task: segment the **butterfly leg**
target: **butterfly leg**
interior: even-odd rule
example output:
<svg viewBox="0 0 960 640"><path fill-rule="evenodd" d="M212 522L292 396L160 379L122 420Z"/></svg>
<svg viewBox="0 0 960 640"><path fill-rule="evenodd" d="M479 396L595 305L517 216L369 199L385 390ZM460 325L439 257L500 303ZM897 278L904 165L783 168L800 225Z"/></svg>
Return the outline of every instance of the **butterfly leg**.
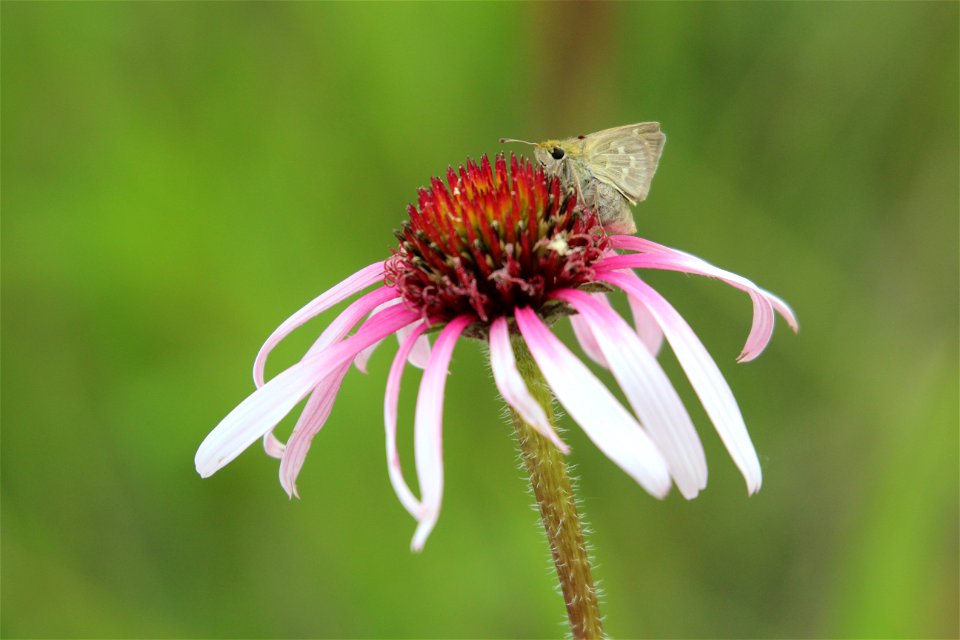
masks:
<svg viewBox="0 0 960 640"><path fill-rule="evenodd" d="M586 208L587 204L585 201L585 197L580 180L579 174L575 171L571 171L573 176L573 180L577 194L578 204L581 208Z"/></svg>

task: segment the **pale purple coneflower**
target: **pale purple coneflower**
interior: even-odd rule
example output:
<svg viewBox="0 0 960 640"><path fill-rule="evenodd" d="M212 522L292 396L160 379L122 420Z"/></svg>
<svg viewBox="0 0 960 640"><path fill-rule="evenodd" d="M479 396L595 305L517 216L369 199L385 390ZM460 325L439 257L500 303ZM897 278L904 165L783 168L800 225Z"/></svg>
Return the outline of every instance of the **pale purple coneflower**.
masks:
<svg viewBox="0 0 960 640"><path fill-rule="evenodd" d="M387 378L384 408L388 476L402 504L418 522L411 548L420 551L438 519L443 491L442 422L444 387L454 346L463 335L487 341L495 385L515 414L565 454L568 450L519 368L514 349L528 351L558 401L598 448L652 495L662 499L674 483L685 498L694 498L707 482L707 468L703 448L688 413L655 357L665 337L752 494L761 487L761 467L734 396L712 358L681 315L633 269L669 270L717 278L748 293L753 301L753 323L739 361L753 360L770 342L776 311L796 330L795 316L783 301L747 280L688 254L634 236L606 235L594 214L576 209L576 197L528 162L498 156L493 168L487 159L447 173L448 186L434 178L429 189L420 189L417 207L412 205L392 257L361 269L296 312L270 335L255 359L253 375L257 390L225 417L200 445L195 462L200 476L209 477L261 437L267 453L280 459L280 482L289 495L297 495L296 480L312 440L327 420L343 379L353 364L363 371L372 351L383 339L396 334L400 344ZM375 285L336 317L300 361L266 382L263 369L270 351L289 333L318 314ZM424 369L416 404L414 442L419 499L405 482L397 449L397 408L402 374L407 362ZM552 334L549 325L568 314L583 352L612 373L633 411L626 409L584 363ZM273 435L273 428L305 397L307 402L285 446ZM606 300L606 293L619 290L627 294L635 325L631 327ZM437 332L432 349L426 333Z"/></svg>

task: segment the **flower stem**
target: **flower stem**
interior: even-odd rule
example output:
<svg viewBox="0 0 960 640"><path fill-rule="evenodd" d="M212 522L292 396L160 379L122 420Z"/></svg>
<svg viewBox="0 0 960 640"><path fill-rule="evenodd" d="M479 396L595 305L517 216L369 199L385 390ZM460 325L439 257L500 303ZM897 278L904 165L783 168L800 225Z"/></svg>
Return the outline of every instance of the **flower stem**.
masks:
<svg viewBox="0 0 960 640"><path fill-rule="evenodd" d="M532 428L515 412L511 410L521 452L539 508L540 515L550 546L566 607L572 635L576 640L603 638L603 630L589 556L586 547L580 518L564 455L551 443ZM546 412L551 424L555 423L552 393L523 340L516 338L512 341L518 369L530 392Z"/></svg>

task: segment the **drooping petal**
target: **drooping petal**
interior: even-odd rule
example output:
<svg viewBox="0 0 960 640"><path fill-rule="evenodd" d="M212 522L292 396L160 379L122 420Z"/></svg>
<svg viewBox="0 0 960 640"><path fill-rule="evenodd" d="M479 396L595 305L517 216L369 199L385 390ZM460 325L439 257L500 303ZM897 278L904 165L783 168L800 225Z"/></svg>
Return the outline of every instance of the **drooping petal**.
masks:
<svg viewBox="0 0 960 640"><path fill-rule="evenodd" d="M530 308L520 308L515 311L516 321L533 357L559 401L600 450L654 496L662 498L669 492L671 481L668 465L663 456L638 423L591 372L555 337Z"/></svg>
<svg viewBox="0 0 960 640"><path fill-rule="evenodd" d="M388 472L391 483L401 503L414 518L420 518L421 504L414 496L403 476L396 440L398 404L401 380L404 368L411 351L428 326L423 323L418 323L410 327L396 354L388 375L384 400L384 415Z"/></svg>
<svg viewBox="0 0 960 640"><path fill-rule="evenodd" d="M310 396L293 430L282 455L279 470L279 477L281 485L290 497L299 497L296 485L296 480L303 465L313 439L325 423L329 416L343 380L350 367L349 363L339 367L319 384Z"/></svg>
<svg viewBox="0 0 960 640"><path fill-rule="evenodd" d="M280 459L285 448L285 444L276 438L272 429L263 435L263 446L266 453L273 458Z"/></svg>
<svg viewBox="0 0 960 640"><path fill-rule="evenodd" d="M692 500L707 484L707 467L703 448L690 418L673 386L655 358L631 328L613 309L580 290L560 290L553 296L570 304L581 315L596 337L613 374L642 424L667 461L671 474L684 497Z"/></svg>
<svg viewBox="0 0 960 640"><path fill-rule="evenodd" d="M298 420L284 449L279 470L280 483L290 497L299 497L295 482L302 468L313 439L329 417L343 380L350 368L349 363L339 368L316 386ZM397 291L387 287L382 287L368 293L350 305L330 324L308 351L308 355L318 352L344 337L366 313L370 313L367 323L384 309L394 305L398 302ZM365 354L371 353L372 349L383 342L382 338L362 351L353 359L354 363Z"/></svg>
<svg viewBox="0 0 960 640"><path fill-rule="evenodd" d="M251 395L225 417L200 445L195 458L196 469L202 477L208 477L232 460L256 440L274 427L309 391L324 374L329 359L321 357L329 354L319 354L315 357L301 361L278 375Z"/></svg>
<svg viewBox="0 0 960 640"><path fill-rule="evenodd" d="M633 296L627 295L628 301L634 321L634 325L637 335L654 357L658 355L662 347L664 337L663 332L653 316L642 302Z"/></svg>
<svg viewBox="0 0 960 640"><path fill-rule="evenodd" d="M438 335L430 358L421 381L416 406L415 431L415 450L417 474L421 492L422 506L418 525L411 543L411 549L418 552L422 549L438 518L442 499L443 484L442 437L442 417L444 389L453 349L460 335L473 319L468 316L459 316L448 323Z"/></svg>
<svg viewBox="0 0 960 640"><path fill-rule="evenodd" d="M373 344L359 353L353 363L357 370L364 374L368 374L367 367L368 363L373 354L383 342L383 339Z"/></svg>
<svg viewBox="0 0 960 640"><path fill-rule="evenodd" d="M369 312L370 316L366 323L384 309L394 305L389 304L395 301L399 294L395 289L388 287L381 287L365 294L353 302L334 319L319 336L308 350L306 355L312 355L343 339L357 324Z"/></svg>
<svg viewBox="0 0 960 640"><path fill-rule="evenodd" d="M774 324L773 310L781 314L794 331L798 331L798 323L792 310L783 300L741 276L714 266L707 262L690 254L680 251L635 236L612 236L614 245L626 249L645 252L640 254L615 256L606 259L597 267L605 269L644 268L678 271L717 278L747 293L753 301L754 315L752 327L744 348L737 360L742 362L754 359L766 346L770 339Z"/></svg>
<svg viewBox="0 0 960 640"><path fill-rule="evenodd" d="M676 310L658 293L641 280L622 273L609 272L599 274L600 278L623 289L643 301L659 323L678 360L688 377L728 451L746 480L748 491L751 495L760 489L762 481L762 473L757 455L732 392L717 366L693 331Z"/></svg>
<svg viewBox="0 0 960 640"><path fill-rule="evenodd" d="M410 352L408 359L411 365L420 369L424 369L431 355L431 349L429 339L426 335L422 335L416 342ZM410 328L408 327L398 332L397 335L398 342L402 343L405 338L407 332Z"/></svg>
<svg viewBox="0 0 960 640"><path fill-rule="evenodd" d="M747 361L756 357L765 347L771 338L774 327L774 314L772 305L759 291L752 289L744 289L752 299L754 311L751 328L747 340L741 353L738 357L738 361ZM618 256L605 261L603 266L610 268L622 268L626 267L637 268L660 269L699 273L699 270L690 270L683 263L672 256L665 254L637 254Z"/></svg>
<svg viewBox="0 0 960 640"><path fill-rule="evenodd" d="M245 449L275 426L311 389L345 363L349 362L364 348L418 319L420 315L400 307L393 307L383 311L368 322L354 335L304 359L276 376L269 382L249 396L224 418L202 442L195 457L196 468L202 477L208 477L232 460Z"/></svg>
<svg viewBox="0 0 960 640"><path fill-rule="evenodd" d="M313 300L283 322L268 338L260 350L255 360L253 370L254 381L258 386L262 386L265 363L270 352L280 341L295 329L320 313L382 279L384 271L384 261L379 261L368 266L355 273Z"/></svg>
<svg viewBox="0 0 960 640"><path fill-rule="evenodd" d="M354 360L353 364L362 374L367 374L367 365L372 355L383 342L382 339L360 352ZM400 302L399 296L376 307L371 313L372 315L386 307L391 306ZM398 337L404 329L402 329L397 333Z"/></svg>
<svg viewBox="0 0 960 640"><path fill-rule="evenodd" d="M544 437L551 441L565 454L569 454L569 447L559 437L553 428L543 408L531 394L517 368L509 334L507 319L501 316L493 322L490 329L490 363L496 385L501 395L520 416L528 424Z"/></svg>
<svg viewBox="0 0 960 640"><path fill-rule="evenodd" d="M666 254L675 257L678 261L683 262L686 266L675 270L681 270L723 280L735 287L745 291L755 291L769 301L774 308L787 322L790 327L796 332L799 328L798 322L794 313L789 305L779 297L759 287L751 281L741 276L715 266L706 261L691 254L635 236L612 236L611 239L615 247L642 252Z"/></svg>
<svg viewBox="0 0 960 640"><path fill-rule="evenodd" d="M398 294L395 290L387 287L382 287L366 294L349 305L320 335L306 353L304 357L317 353L333 343L342 339L357 323L365 315L369 312L373 316L379 310L394 304ZM269 456L281 457L286 446L276 439L271 430L264 437L264 447ZM356 361L382 341L382 339L361 352L354 360ZM262 379L257 386L263 386Z"/></svg>
<svg viewBox="0 0 960 640"><path fill-rule="evenodd" d="M575 336L583 352L592 360L599 365L605 368L610 368L604 356L602 351L599 347L596 339L587 323L579 315L572 315L570 320Z"/></svg>

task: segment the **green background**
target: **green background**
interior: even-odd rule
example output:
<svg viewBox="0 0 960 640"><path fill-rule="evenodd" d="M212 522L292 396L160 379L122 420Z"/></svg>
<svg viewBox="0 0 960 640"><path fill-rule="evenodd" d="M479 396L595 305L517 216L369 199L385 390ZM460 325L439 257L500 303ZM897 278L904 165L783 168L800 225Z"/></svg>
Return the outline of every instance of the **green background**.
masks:
<svg viewBox="0 0 960 640"><path fill-rule="evenodd" d="M498 136L543 139L658 119L670 138L650 198L636 210L640 235L686 250L752 279L791 302L803 326L797 337L781 321L768 352L751 364L734 363L751 321L747 296L717 282L665 273L648 278L685 315L719 363L739 400L765 469L764 489L751 498L670 353L660 358L685 398L706 445L711 484L698 500L653 500L601 454L572 423L567 425L602 585L608 632L615 637L957 637L958 627L958 4L368 4L6 3L2 3L2 630L4 637L548 637L565 633L545 545L479 344L462 342L455 353L445 406L446 493L440 522L421 556L407 551L414 526L388 484L383 452L382 397L390 353L377 353L368 376L351 373L299 479L302 500L289 501L276 480L277 463L255 446L208 481L195 475L192 456L205 434L252 389L249 366L260 343L289 313L356 269L386 255L416 189L451 164L499 150ZM293 362L332 315L299 330L277 353L269 372ZM416 377L408 373L399 423L408 470Z"/></svg>

